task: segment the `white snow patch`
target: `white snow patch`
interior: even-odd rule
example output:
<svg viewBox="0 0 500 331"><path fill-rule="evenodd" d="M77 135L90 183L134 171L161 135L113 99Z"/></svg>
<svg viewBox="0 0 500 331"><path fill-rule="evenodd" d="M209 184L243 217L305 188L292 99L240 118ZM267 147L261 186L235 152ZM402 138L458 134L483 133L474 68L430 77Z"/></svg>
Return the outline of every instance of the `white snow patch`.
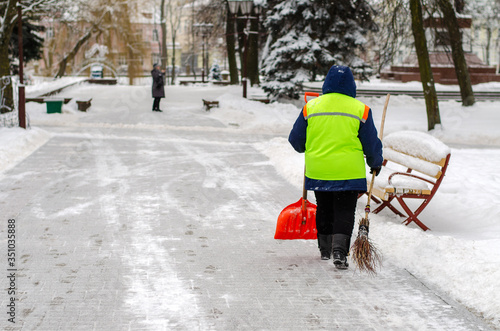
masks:
<svg viewBox="0 0 500 331"><path fill-rule="evenodd" d="M44 144L51 138L51 134L44 130L39 128L26 129L18 128L0 128L0 173L4 172L11 168L28 156Z"/></svg>
<svg viewBox="0 0 500 331"><path fill-rule="evenodd" d="M267 104L258 101L254 101L230 94L225 94L217 98L220 103L220 108L212 108L211 112L209 116L218 120L233 128L236 127L246 132L264 133L273 134L279 134L289 129L291 124L299 114L300 110L295 106L288 104L275 103Z"/></svg>

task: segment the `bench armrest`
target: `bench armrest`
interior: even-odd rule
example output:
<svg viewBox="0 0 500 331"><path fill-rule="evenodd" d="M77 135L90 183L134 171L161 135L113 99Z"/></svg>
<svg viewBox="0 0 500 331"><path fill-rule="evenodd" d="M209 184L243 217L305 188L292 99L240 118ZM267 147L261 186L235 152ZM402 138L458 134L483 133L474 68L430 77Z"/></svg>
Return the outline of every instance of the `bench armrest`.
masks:
<svg viewBox="0 0 500 331"><path fill-rule="evenodd" d="M393 177L398 175L410 177L424 181L430 183L431 185L435 185L435 182L432 181L427 179L420 176L409 173L397 172L395 172L391 174L388 179L388 183L391 185L393 185L392 180Z"/></svg>

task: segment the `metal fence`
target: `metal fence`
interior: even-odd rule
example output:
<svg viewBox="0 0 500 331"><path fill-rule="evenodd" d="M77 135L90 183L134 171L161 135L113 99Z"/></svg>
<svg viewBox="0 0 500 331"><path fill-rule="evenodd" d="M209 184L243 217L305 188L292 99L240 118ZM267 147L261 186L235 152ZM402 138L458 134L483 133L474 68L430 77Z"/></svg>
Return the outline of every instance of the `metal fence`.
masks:
<svg viewBox="0 0 500 331"><path fill-rule="evenodd" d="M382 97L389 93L394 96L397 95L405 95L410 96L414 98L424 98L424 94L422 90L402 90L390 89L386 90L366 89L361 88L356 91L356 97ZM477 101L491 101L500 100L500 91L474 91L474 96ZM437 94L438 100L442 101L447 100L452 100L461 101L461 96L460 91L439 91L438 89ZM322 88L317 86L311 86L303 85L301 90L305 91L322 93Z"/></svg>

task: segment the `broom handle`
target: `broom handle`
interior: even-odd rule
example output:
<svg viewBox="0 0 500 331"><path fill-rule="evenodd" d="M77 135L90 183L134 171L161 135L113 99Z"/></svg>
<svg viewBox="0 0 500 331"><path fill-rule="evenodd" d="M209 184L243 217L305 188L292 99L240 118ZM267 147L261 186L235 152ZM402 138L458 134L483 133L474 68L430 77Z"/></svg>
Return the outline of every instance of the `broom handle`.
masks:
<svg viewBox="0 0 500 331"><path fill-rule="evenodd" d="M384 139L383 138L384 127L385 123L386 113L390 97L390 96L389 92L386 97L386 100L384 106L382 117L381 125L379 135L380 140Z"/></svg>
<svg viewBox="0 0 500 331"><path fill-rule="evenodd" d="M365 218L368 219L368 215L370 212L370 204L372 192L376 175L375 172L372 175L368 193L368 197L367 204L365 210ZM379 135L380 140L382 141L385 122L386 113L390 97L390 96L389 92L386 97L385 104L383 110L381 125Z"/></svg>

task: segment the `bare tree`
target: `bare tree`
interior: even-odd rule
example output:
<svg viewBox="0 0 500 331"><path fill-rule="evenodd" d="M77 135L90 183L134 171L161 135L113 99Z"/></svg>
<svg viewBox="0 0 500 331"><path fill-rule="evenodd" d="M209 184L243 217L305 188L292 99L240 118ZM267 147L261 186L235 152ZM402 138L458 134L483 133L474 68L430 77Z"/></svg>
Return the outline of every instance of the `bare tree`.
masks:
<svg viewBox="0 0 500 331"><path fill-rule="evenodd" d="M213 46L209 47L212 51L220 46L219 51L227 56L227 63L229 67L230 77L231 84L238 84L239 78L236 57L236 44L237 32L235 27L236 21L234 16L229 12L227 0L211 0L205 5L200 7L197 16L197 22L209 23L213 25L213 28L208 38L208 43ZM217 38L222 38L227 42L223 44L216 43Z"/></svg>
<svg viewBox="0 0 500 331"><path fill-rule="evenodd" d="M161 64L164 69L167 65L168 54L167 53L167 25L165 0L161 0L160 19L160 24L162 32L161 47Z"/></svg>
<svg viewBox="0 0 500 331"><path fill-rule="evenodd" d="M490 65L492 49L500 42L500 38L496 38L496 45L493 39L495 32L498 34L500 30L500 0L485 0L479 1L469 1L469 6L473 19L473 23L476 27L485 31L486 35L485 43L481 45L484 49L485 53L485 60L486 64Z"/></svg>
<svg viewBox="0 0 500 331"><path fill-rule="evenodd" d="M423 88L427 112L428 126L428 130L433 130L435 126L441 123L437 95L435 88L434 80L431 66L423 22L422 5L420 0L410 0L410 6L412 22L412 28L417 56L419 65L421 80Z"/></svg>
<svg viewBox="0 0 500 331"><path fill-rule="evenodd" d="M168 9L168 21L170 26L170 30L172 41L172 69L171 84L174 84L175 79L176 75L176 39L178 31L180 26L182 15L183 9L187 2L186 0L169 0L167 5Z"/></svg>
<svg viewBox="0 0 500 331"><path fill-rule="evenodd" d="M68 53L65 54L59 63L59 68L55 78L60 78L64 76L66 72L67 64L74 59L76 55L82 46L96 33L101 31L100 26L104 18L104 16L107 12L96 22L92 22L88 30L84 35L80 37Z"/></svg>
<svg viewBox="0 0 500 331"><path fill-rule="evenodd" d="M123 43L126 49L129 83L133 84L136 75L140 67L141 56L143 49L143 36L133 27L132 20L132 15L138 12L138 5L136 1L123 0L78 0L68 1L65 9L69 14L67 19L60 19L60 23L73 31L73 35L79 36L75 44L61 56L61 59L58 64L59 68L56 77L61 77L65 75L67 66L76 56L83 46L93 38L107 40L107 44L112 45L113 35L118 36L118 40Z"/></svg>
<svg viewBox="0 0 500 331"><path fill-rule="evenodd" d="M462 103L465 106L472 106L475 102L470 76L463 49L462 34L461 34L455 10L449 0L437 0L437 3L443 15L443 20L446 26L452 50L452 56L456 74L460 88Z"/></svg>
<svg viewBox="0 0 500 331"><path fill-rule="evenodd" d="M121 0L116 1L108 0L112 6L103 8L109 8L112 14L108 15L110 19L104 27L107 30L115 30L125 44L128 51L128 70L129 84L134 85L134 78L137 76L140 69L141 57L142 56L144 43L142 34L132 26L132 18L133 14L138 12L139 3L135 1Z"/></svg>
<svg viewBox="0 0 500 331"><path fill-rule="evenodd" d="M408 1L394 0L381 0L373 3L375 13L374 20L380 28L380 31L370 33L369 44L367 48L374 50L375 54L371 60L371 65L375 68L378 74L385 67L392 64L402 48L406 47L410 49L413 45L411 24L408 24L408 18L411 16Z"/></svg>
<svg viewBox="0 0 500 331"><path fill-rule="evenodd" d="M230 80L231 84L239 84L239 77L236 59L236 39L235 35L236 31L235 28L235 24L233 15L229 11L226 7L226 42L228 62L230 75Z"/></svg>
<svg viewBox="0 0 500 331"><path fill-rule="evenodd" d="M248 49L247 56L247 75L250 82L252 86L260 84L259 83L259 27L260 27L258 19L254 18L250 20L250 32L248 36L247 45Z"/></svg>

